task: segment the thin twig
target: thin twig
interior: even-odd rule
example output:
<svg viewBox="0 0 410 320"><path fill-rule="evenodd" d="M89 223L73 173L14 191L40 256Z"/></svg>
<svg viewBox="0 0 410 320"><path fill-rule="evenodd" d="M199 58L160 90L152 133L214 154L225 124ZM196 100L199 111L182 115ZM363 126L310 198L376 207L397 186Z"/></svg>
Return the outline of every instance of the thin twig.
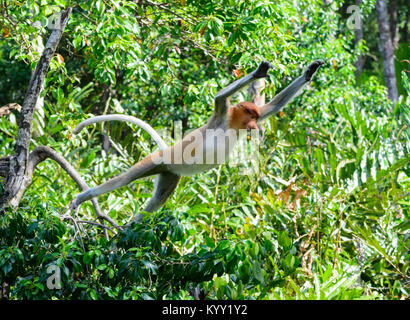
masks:
<svg viewBox="0 0 410 320"><path fill-rule="evenodd" d="M73 11L79 13L81 15L87 20L91 22L96 25L97 25L97 22L92 19L78 9L76 8L75 7Z"/></svg>
<svg viewBox="0 0 410 320"><path fill-rule="evenodd" d="M144 0L144 1L146 4L160 8L170 13L187 22L192 25L195 25L195 23L191 21L187 18L182 16L175 12L171 10L162 4L160 3L156 3L148 0Z"/></svg>
<svg viewBox="0 0 410 320"><path fill-rule="evenodd" d="M116 234L116 232L111 228L102 224L96 222L84 220L77 220L78 223L82 223L94 225L98 226L105 229L109 230L114 234Z"/></svg>

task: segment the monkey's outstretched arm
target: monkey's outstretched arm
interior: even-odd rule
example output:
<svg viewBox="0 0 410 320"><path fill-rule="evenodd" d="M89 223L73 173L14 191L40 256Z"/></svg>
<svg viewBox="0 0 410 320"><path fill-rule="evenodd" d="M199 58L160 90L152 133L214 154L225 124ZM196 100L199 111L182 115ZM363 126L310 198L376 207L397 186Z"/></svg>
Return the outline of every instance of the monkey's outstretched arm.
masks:
<svg viewBox="0 0 410 320"><path fill-rule="evenodd" d="M242 78L237 80L229 85L225 88L219 91L215 97L215 114L217 117L221 117L225 116L229 105L228 97L241 89L256 79L266 77L269 69L274 67L268 62L263 61L259 64L258 68L246 76Z"/></svg>
<svg viewBox="0 0 410 320"><path fill-rule="evenodd" d="M153 139L158 145L161 150L168 148L166 144L156 131L147 123L135 117L118 114L111 114L109 115L102 115L91 118L81 122L74 130L73 133L76 134L80 132L83 128L91 124L96 123L108 121L119 121L130 122L140 127L146 131Z"/></svg>
<svg viewBox="0 0 410 320"><path fill-rule="evenodd" d="M280 111L283 107L293 99L300 91L311 79L314 74L320 66L325 63L321 60L316 60L308 66L307 70L300 77L295 80L287 87L277 95L267 104L266 104L260 108L261 116L258 121L261 121L273 114Z"/></svg>

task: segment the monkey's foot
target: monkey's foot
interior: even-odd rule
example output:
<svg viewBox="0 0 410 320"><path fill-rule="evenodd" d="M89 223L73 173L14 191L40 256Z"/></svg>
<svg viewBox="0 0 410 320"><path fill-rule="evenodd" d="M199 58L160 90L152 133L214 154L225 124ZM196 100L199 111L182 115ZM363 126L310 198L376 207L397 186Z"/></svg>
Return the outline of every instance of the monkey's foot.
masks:
<svg viewBox="0 0 410 320"><path fill-rule="evenodd" d="M262 61L259 65L257 69L254 74L254 77L257 78L262 78L267 77L267 73L270 68L273 68L273 65L270 63L266 61Z"/></svg>
<svg viewBox="0 0 410 320"><path fill-rule="evenodd" d="M316 60L309 65L305 73L305 79L308 81L310 81L312 77L318 69L320 66L324 64L324 61L319 59L320 60Z"/></svg>

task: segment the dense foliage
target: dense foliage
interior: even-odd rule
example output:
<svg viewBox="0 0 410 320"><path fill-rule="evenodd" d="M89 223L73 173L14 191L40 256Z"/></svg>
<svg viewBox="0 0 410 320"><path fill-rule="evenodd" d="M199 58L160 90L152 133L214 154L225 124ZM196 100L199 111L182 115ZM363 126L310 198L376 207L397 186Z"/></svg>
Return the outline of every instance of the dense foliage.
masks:
<svg viewBox="0 0 410 320"><path fill-rule="evenodd" d="M171 144L171 129L177 126L173 121L180 120L184 131L203 125L213 109L212 101L216 92L237 77L250 71L262 60L270 61L275 67L267 81L266 96L271 97L298 75L314 59L321 58L327 62L303 93L281 113L270 118L265 125L265 137L259 148L255 171L249 158L235 165L225 165L203 174L184 178L163 209L115 235L110 230L107 237L97 225L83 224L81 233L73 222L60 220L60 213L78 192L77 186L59 166L50 160L40 164L17 212L9 212L0 217L0 282L10 283L12 299L193 299L189 291L198 285L212 299L404 299L409 295L410 119L410 81L405 72L398 72L403 95L395 106L390 102L377 70L368 70L356 81L354 64L360 52L367 52L365 44L354 48L353 33L341 11L343 0L325 4L321 1L230 1L171 1L159 4L153 1L43 0L39 1L10 1L0 17L3 35L0 44L0 105L12 102L22 103L30 74L39 56L38 35L46 42L53 15L63 6L73 5L74 9L46 79L43 109L36 112L32 146L48 145L64 155L84 177L89 185L97 185L126 169L156 148L145 132L123 124L90 127L77 136L71 136L72 129L82 120L94 114L119 113L134 115L148 122L156 129L172 128L163 132ZM135 182L126 187L99 198L104 211L119 224L126 224L136 215L150 196L153 181L149 179ZM17 129L17 112L0 119L0 156L12 155ZM61 289L49 290L46 284L51 264L61 269ZM90 220L95 216L91 203L85 203L80 212L81 219ZM363 2L364 21L374 6L374 1ZM101 148L103 136L110 138L110 148ZM246 98L245 92L234 101Z"/></svg>

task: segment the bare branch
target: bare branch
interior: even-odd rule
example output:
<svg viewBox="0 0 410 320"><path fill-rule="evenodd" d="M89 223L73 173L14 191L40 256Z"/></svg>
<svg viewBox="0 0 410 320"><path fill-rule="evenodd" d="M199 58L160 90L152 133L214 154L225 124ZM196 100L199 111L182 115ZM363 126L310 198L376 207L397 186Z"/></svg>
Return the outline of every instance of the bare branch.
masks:
<svg viewBox="0 0 410 320"><path fill-rule="evenodd" d="M79 174L74 168L63 156L53 149L49 147L45 146L36 147L30 155L29 162L27 168L27 175L32 176L34 170L39 163L43 161L47 158L51 159L58 163L70 176L77 184L81 189L83 191L90 189L87 184ZM96 199L92 199L93 206L98 217L107 221L115 227L119 228L117 224L108 216L102 212Z"/></svg>
<svg viewBox="0 0 410 320"><path fill-rule="evenodd" d="M82 191L88 190L90 188L87 184L70 163L60 154L52 148L45 146L38 146L30 153L24 183L16 195L19 202L27 187L31 184L33 173L39 163L49 158L53 160L59 164L63 170L67 172L71 178L75 181ZM119 227L110 217L102 212L96 199L91 199L97 216L101 220L105 220L119 230ZM11 157L0 158L0 176L8 178L7 177Z"/></svg>

